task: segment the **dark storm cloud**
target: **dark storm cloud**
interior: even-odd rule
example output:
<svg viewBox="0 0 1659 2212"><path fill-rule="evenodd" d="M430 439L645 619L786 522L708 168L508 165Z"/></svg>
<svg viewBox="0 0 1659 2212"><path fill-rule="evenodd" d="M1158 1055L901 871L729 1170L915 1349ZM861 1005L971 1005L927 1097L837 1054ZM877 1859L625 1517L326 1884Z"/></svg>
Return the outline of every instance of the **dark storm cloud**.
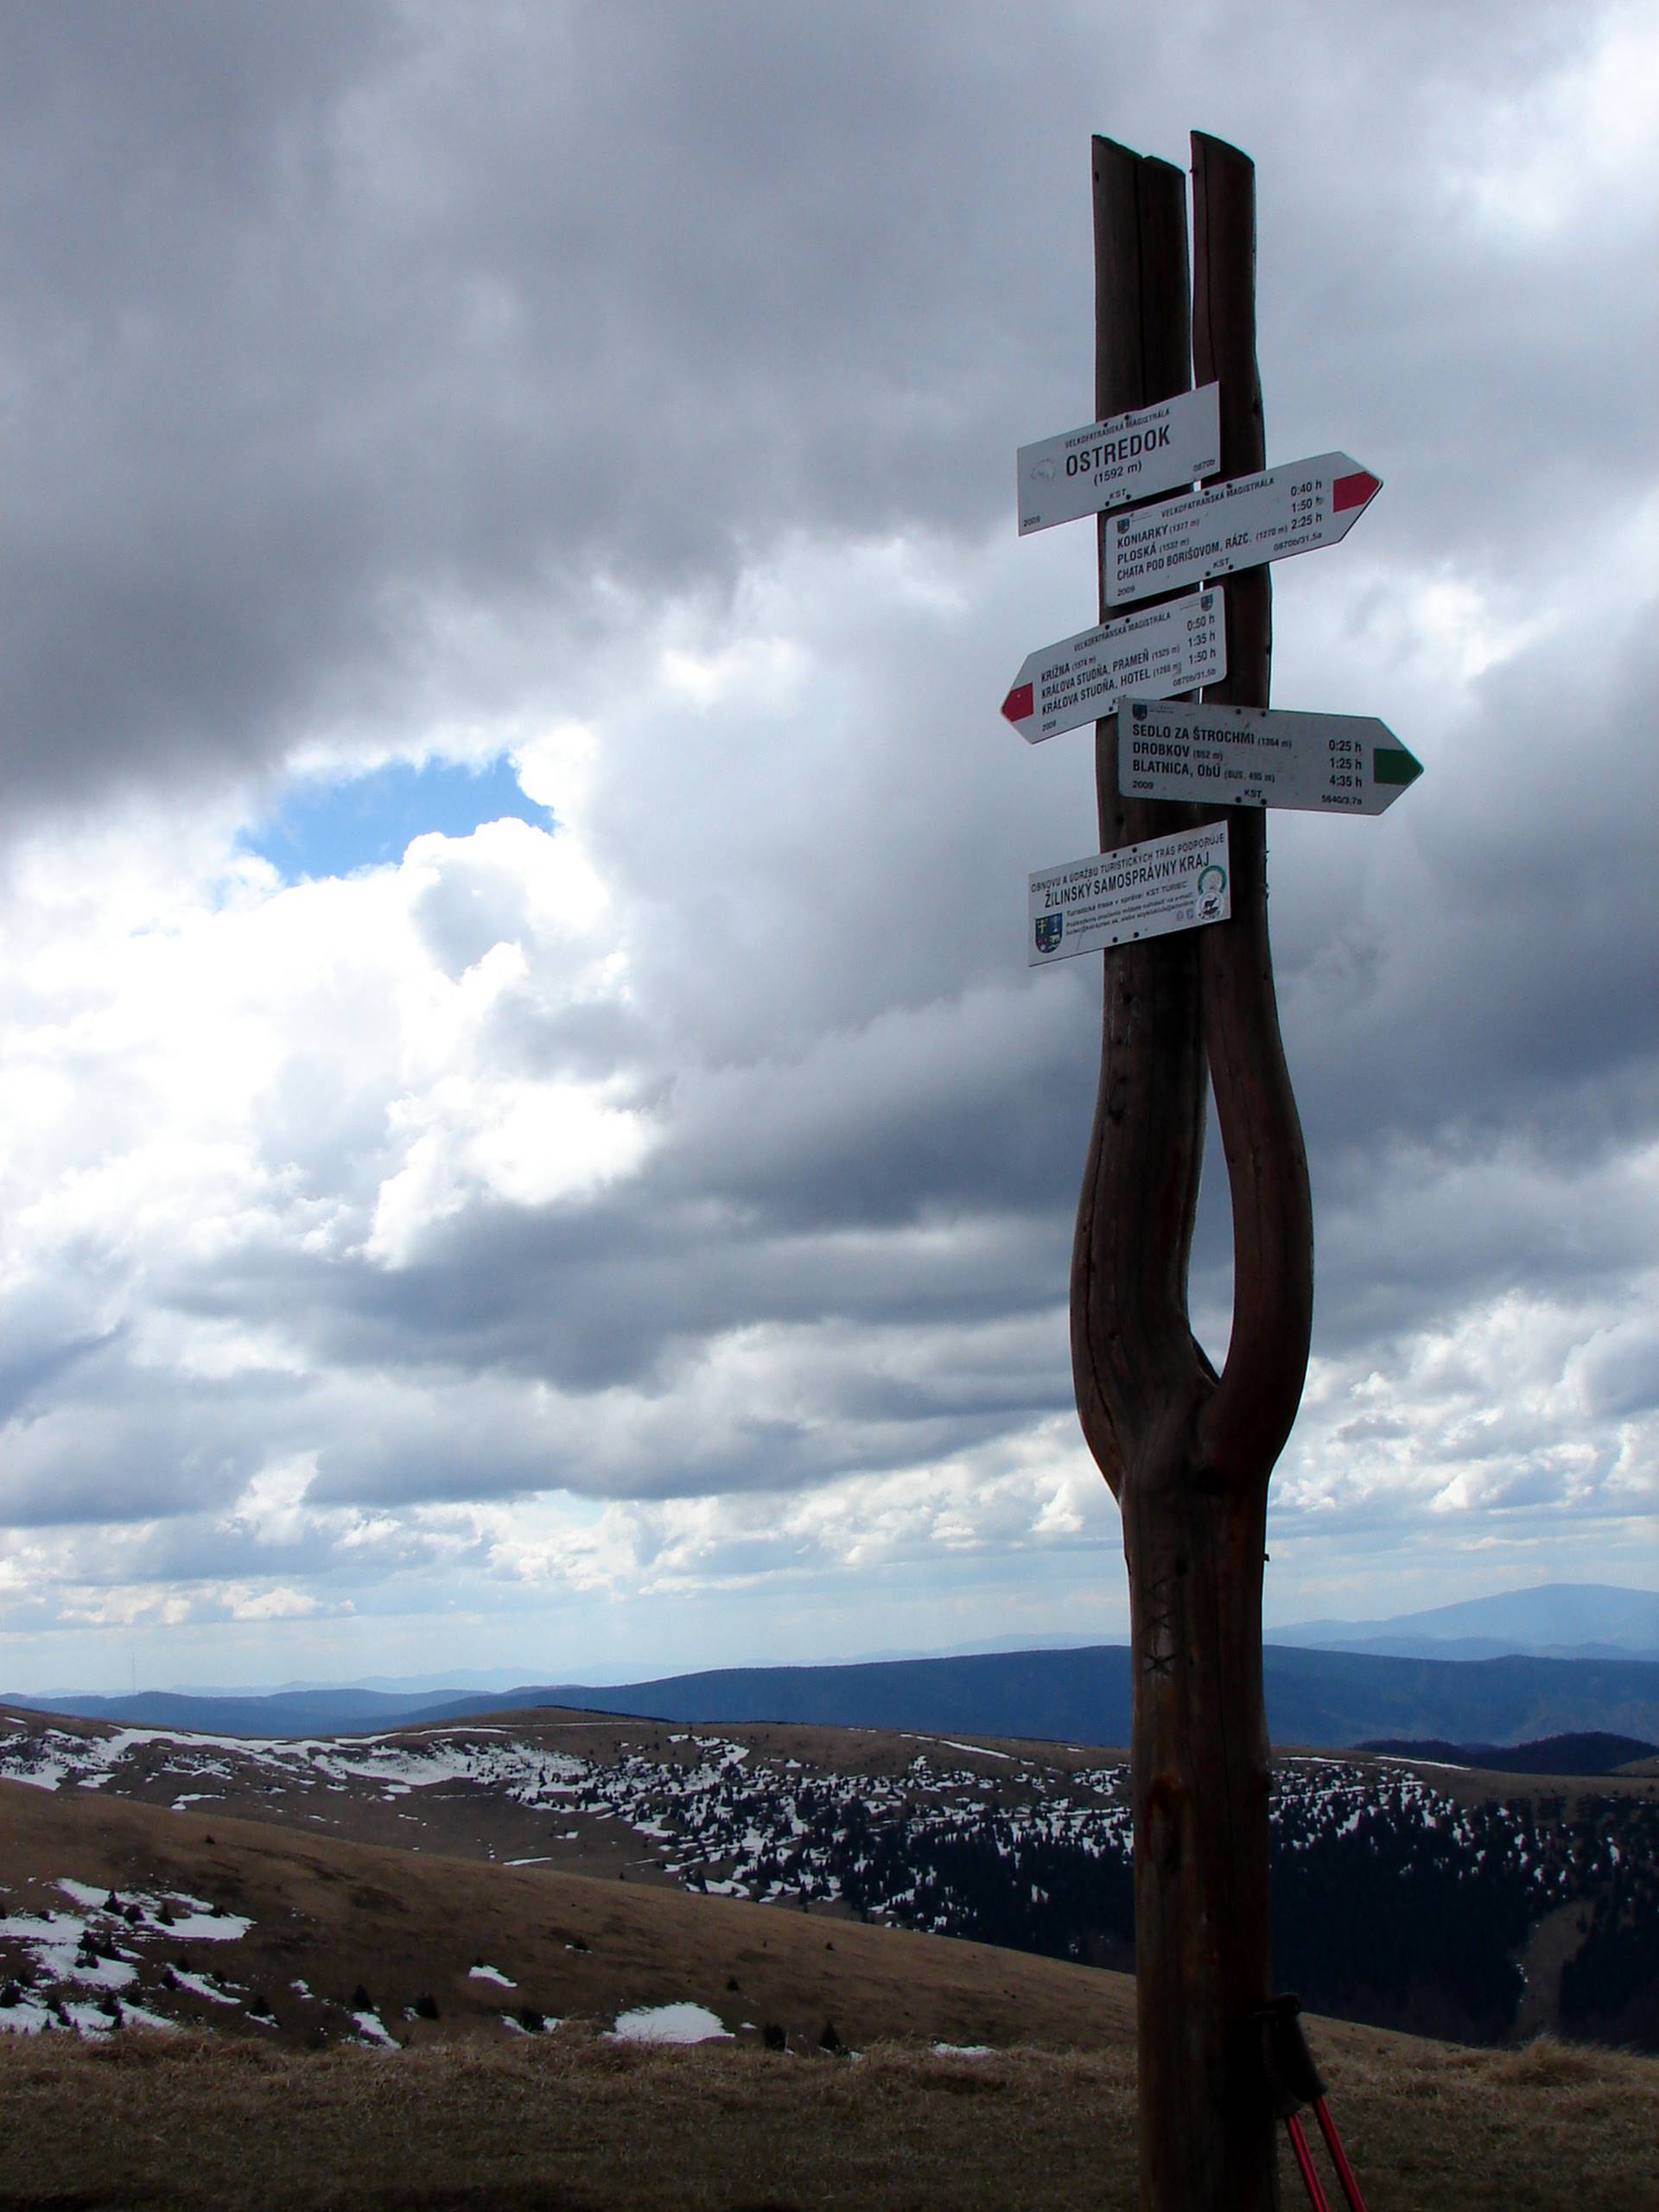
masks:
<svg viewBox="0 0 1659 2212"><path fill-rule="evenodd" d="M1659 884L1649 859L1659 779L1647 732L1656 671L1648 622L1639 609L1623 651L1594 639L1594 674L1581 628L1524 650L1479 683L1442 756L1364 849L1336 824L1330 844L1281 832L1276 874L1286 1028L1321 1197L1374 1252L1364 1304L1396 1275L1421 1302L1447 1293L1488 1298L1506 1287L1601 1280L1637 1263L1649 1225L1618 1195L1619 1163L1659 1129L1659 995L1654 987ZM1466 1192L1469 1208L1405 1235L1400 1194L1434 1184Z"/></svg>
<svg viewBox="0 0 1659 2212"><path fill-rule="evenodd" d="M874 1330L918 1320L967 1326L1051 1304L1056 1294L1052 1255L1065 1243L1065 1224L1012 1215L906 1236L861 1237L832 1220L799 1235L775 1233L717 1205L653 1206L649 1188L628 1187L601 1199L536 1210L482 1200L427 1231L416 1260L396 1268L311 1258L289 1249L246 1251L206 1271L177 1274L166 1295L179 1312L216 1319L257 1313L283 1325L315 1360L353 1367L461 1373L499 1370L582 1394L626 1387L660 1392L678 1378L681 1363L709 1339L747 1328L850 1322Z"/></svg>
<svg viewBox="0 0 1659 2212"><path fill-rule="evenodd" d="M82 798L110 778L229 772L270 760L319 728L399 728L416 695L481 697L505 679L481 652L445 637L448 613L486 608L558 661L650 594L725 589L740 563L795 531L865 536L905 526L981 531L1003 507L1011 439L1086 412L1086 130L1103 124L1181 157L1181 109L1216 99L1261 130L1273 226L1264 308L1295 395L1299 365L1345 397L1330 439L1378 420L1377 396L1408 384L1415 411L1375 465L1473 452L1470 409L1490 417L1550 370L1596 271L1575 247L1565 314L1532 315L1538 275L1492 261L1493 308L1429 411L1405 367L1408 329L1451 317L1468 255L1447 251L1433 180L1400 181L1398 205L1366 207L1375 166L1332 159L1329 88L1361 132L1433 118L1459 92L1497 99L1567 36L1557 9L1508 9L1498 36L1449 41L1438 10L1395 10L1362 72L1330 10L1280 10L1241 85L1223 19L1061 10L1016 22L998 7L519 6L288 8L270 18L164 0L140 10L77 4L11 10L3 136L11 455L3 590L8 638L0 693L11 800ZM1620 386L1552 428L1553 467L1607 453L1599 414ZM1295 288L1299 264L1338 270L1338 297L1310 302ZM1406 314L1389 276L1403 257L1414 291ZM1412 189L1421 213L1408 243L1397 233Z"/></svg>
<svg viewBox="0 0 1659 2212"><path fill-rule="evenodd" d="M1065 1021L1022 980L1023 988L983 993L970 1000L909 1012L894 1008L857 1033L828 1035L798 1061L710 1070L681 1087L675 1102L673 1153L659 1171L664 1183L733 1205L741 1218L775 1227L887 1227L931 1217L1069 1211L1075 1196L1071 1163L1057 1156L1049 1105L1058 1094L1071 1102L1095 1042L1089 1030Z"/></svg>
<svg viewBox="0 0 1659 2212"><path fill-rule="evenodd" d="M1611 1331L1587 1349L1580 1363L1580 1376L1591 1411L1624 1418L1659 1409L1659 1325L1644 1318L1626 1323Z"/></svg>
<svg viewBox="0 0 1659 2212"><path fill-rule="evenodd" d="M100 1376L82 1364L56 1402L9 1424L4 1467L0 1471L0 1524L16 1529L126 1523L211 1511L235 1497L264 1463L281 1429L281 1414L296 1395L294 1382L238 1377L233 1384L193 1380L111 1359Z"/></svg>
<svg viewBox="0 0 1659 2212"><path fill-rule="evenodd" d="M802 523L878 531L926 504L961 515L983 505L961 454L994 403L983 369L1005 342L981 310L972 364L939 361L939 317L962 310L999 203L964 194L914 124L919 72L980 111L995 88L995 60L969 11L943 52L874 11L791 18L666 8L293 10L273 21L166 5L27 11L8 79L9 371L18 428L10 500L6 719L15 789L67 795L123 765L257 760L327 717L381 717L429 664L433 607L451 599L592 617L594 582L694 590L729 575L741 543Z"/></svg>
<svg viewBox="0 0 1659 2212"><path fill-rule="evenodd" d="M3 579L10 645L4 702L10 784L16 793L80 794L144 741L168 754L245 751L274 709L308 693L308 667L361 652L362 588L331 592L363 532L319 435L333 413L318 388L326 355L303 252L332 195L328 119L355 79L388 59L385 16L302 4L277 19L178 5L141 10L10 8L2 130L9 321L3 347L16 442Z"/></svg>
<svg viewBox="0 0 1659 2212"><path fill-rule="evenodd" d="M305 1498L308 1507L428 1504L521 1498L560 1487L582 1495L653 1501L802 1490L851 1476L880 1474L912 1465L918 1455L944 1458L1005 1432L1008 1410L976 1414L955 1406L930 1418L912 1407L885 1422L843 1423L832 1433L806 1424L757 1416L702 1433L655 1428L610 1452L591 1444L562 1449L556 1440L431 1418L365 1438L345 1431L324 1448Z"/></svg>

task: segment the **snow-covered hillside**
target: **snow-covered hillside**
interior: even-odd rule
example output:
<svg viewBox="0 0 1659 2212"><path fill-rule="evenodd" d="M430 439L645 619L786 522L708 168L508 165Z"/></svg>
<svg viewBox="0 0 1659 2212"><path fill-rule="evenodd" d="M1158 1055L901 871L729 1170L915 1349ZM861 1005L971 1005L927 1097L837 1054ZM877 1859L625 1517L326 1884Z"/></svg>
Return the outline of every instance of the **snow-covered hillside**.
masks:
<svg viewBox="0 0 1659 2212"><path fill-rule="evenodd" d="M948 1738L817 1731L810 1745L782 1730L665 1731L651 1724L461 1726L389 1734L276 1742L51 1721L16 1713L0 1718L0 1777L54 1790L105 1791L196 1814L223 1812L444 1852L672 1884L695 1892L817 1909L1097 1964L1128 1965L1134 1942L1128 1770L1071 1746L999 1748ZM1526 1989L1522 1957L1533 1927L1564 1905L1582 1908L1586 1937L1651 1889L1659 1804L1638 1795L1496 1796L1455 1793L1453 1777L1398 1760L1301 1756L1278 1763L1273 1808L1276 1931L1281 1980L1329 2009L1471 2035L1502 2035Z"/></svg>

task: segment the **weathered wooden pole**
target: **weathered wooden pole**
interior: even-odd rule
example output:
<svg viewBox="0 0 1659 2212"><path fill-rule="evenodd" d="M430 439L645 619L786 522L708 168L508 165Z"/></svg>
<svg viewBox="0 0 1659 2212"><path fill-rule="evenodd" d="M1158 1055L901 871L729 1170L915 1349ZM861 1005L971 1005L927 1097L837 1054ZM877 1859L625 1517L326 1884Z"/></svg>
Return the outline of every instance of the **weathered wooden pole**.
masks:
<svg viewBox="0 0 1659 2212"><path fill-rule="evenodd" d="M1232 918L1222 924L1114 948L1105 955L1102 1070L1074 1249L1071 1299L1074 1375L1084 1433L1120 1504L1130 1584L1141 2206L1144 2212L1255 2212L1278 2205L1274 2123L1261 2074L1255 2012L1271 1994L1268 1877L1268 1746L1262 1693L1261 1605L1268 1480L1300 1401L1312 1319L1312 1232L1305 1155L1280 1039L1267 933L1264 817L1230 809ZM1103 418L1185 390L1190 381L1184 175L1098 137L1093 143L1096 279L1096 414ZM1264 466L1262 417L1255 359L1253 168L1220 141L1194 136L1194 354L1198 381L1220 380L1223 479ZM1234 1319L1228 1356L1218 1377L1189 1327L1186 1280L1201 1163L1205 1058L1214 1086L1231 1190L1235 1245ZM1264 567L1227 580L1228 678L1208 698L1267 705L1271 589ZM1122 798L1110 721L1096 733L1102 849L1106 851L1206 818L1201 810Z"/></svg>

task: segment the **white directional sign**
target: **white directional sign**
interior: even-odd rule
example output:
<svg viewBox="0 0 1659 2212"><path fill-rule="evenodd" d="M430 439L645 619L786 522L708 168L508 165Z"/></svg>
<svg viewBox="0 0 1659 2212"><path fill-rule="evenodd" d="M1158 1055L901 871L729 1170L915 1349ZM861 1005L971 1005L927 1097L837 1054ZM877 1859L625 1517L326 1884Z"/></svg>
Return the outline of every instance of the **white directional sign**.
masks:
<svg viewBox="0 0 1659 2212"><path fill-rule="evenodd" d="M1421 766L1379 719L1236 707L1127 702L1118 714L1120 787L1124 795L1366 815L1380 815L1421 772Z"/></svg>
<svg viewBox="0 0 1659 2212"><path fill-rule="evenodd" d="M1027 657L1001 710L1027 742L1033 743L1112 714L1126 694L1157 700L1220 681L1226 665L1223 592L1218 588L1162 604L1067 638Z"/></svg>
<svg viewBox="0 0 1659 2212"><path fill-rule="evenodd" d="M1152 405L1018 448L1016 463L1018 527L1021 536L1193 481L1219 468L1218 385L1212 383Z"/></svg>
<svg viewBox="0 0 1659 2212"><path fill-rule="evenodd" d="M1344 454L1324 454L1118 515L1104 533L1103 588L1106 605L1122 605L1336 543L1344 536L1381 487L1380 480Z"/></svg>
<svg viewBox="0 0 1659 2212"><path fill-rule="evenodd" d="M1224 821L1141 842L1029 876L1028 966L1036 966L1118 944L1225 919L1231 913L1228 828Z"/></svg>

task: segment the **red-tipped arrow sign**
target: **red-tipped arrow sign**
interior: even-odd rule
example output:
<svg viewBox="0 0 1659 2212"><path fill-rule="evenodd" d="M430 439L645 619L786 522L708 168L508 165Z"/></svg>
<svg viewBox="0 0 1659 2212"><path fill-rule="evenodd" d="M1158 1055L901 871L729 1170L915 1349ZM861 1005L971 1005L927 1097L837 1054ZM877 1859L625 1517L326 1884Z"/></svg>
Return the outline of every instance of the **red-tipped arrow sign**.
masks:
<svg viewBox="0 0 1659 2212"><path fill-rule="evenodd" d="M1118 514L1103 532L1103 588L1106 605L1122 605L1337 543L1344 536L1381 487L1381 481L1346 454L1324 454Z"/></svg>
<svg viewBox="0 0 1659 2212"><path fill-rule="evenodd" d="M1030 744L1114 713L1125 695L1159 700L1220 681L1226 669L1224 593L1218 588L1160 605L1070 637L1027 657L1001 709L1004 715Z"/></svg>

